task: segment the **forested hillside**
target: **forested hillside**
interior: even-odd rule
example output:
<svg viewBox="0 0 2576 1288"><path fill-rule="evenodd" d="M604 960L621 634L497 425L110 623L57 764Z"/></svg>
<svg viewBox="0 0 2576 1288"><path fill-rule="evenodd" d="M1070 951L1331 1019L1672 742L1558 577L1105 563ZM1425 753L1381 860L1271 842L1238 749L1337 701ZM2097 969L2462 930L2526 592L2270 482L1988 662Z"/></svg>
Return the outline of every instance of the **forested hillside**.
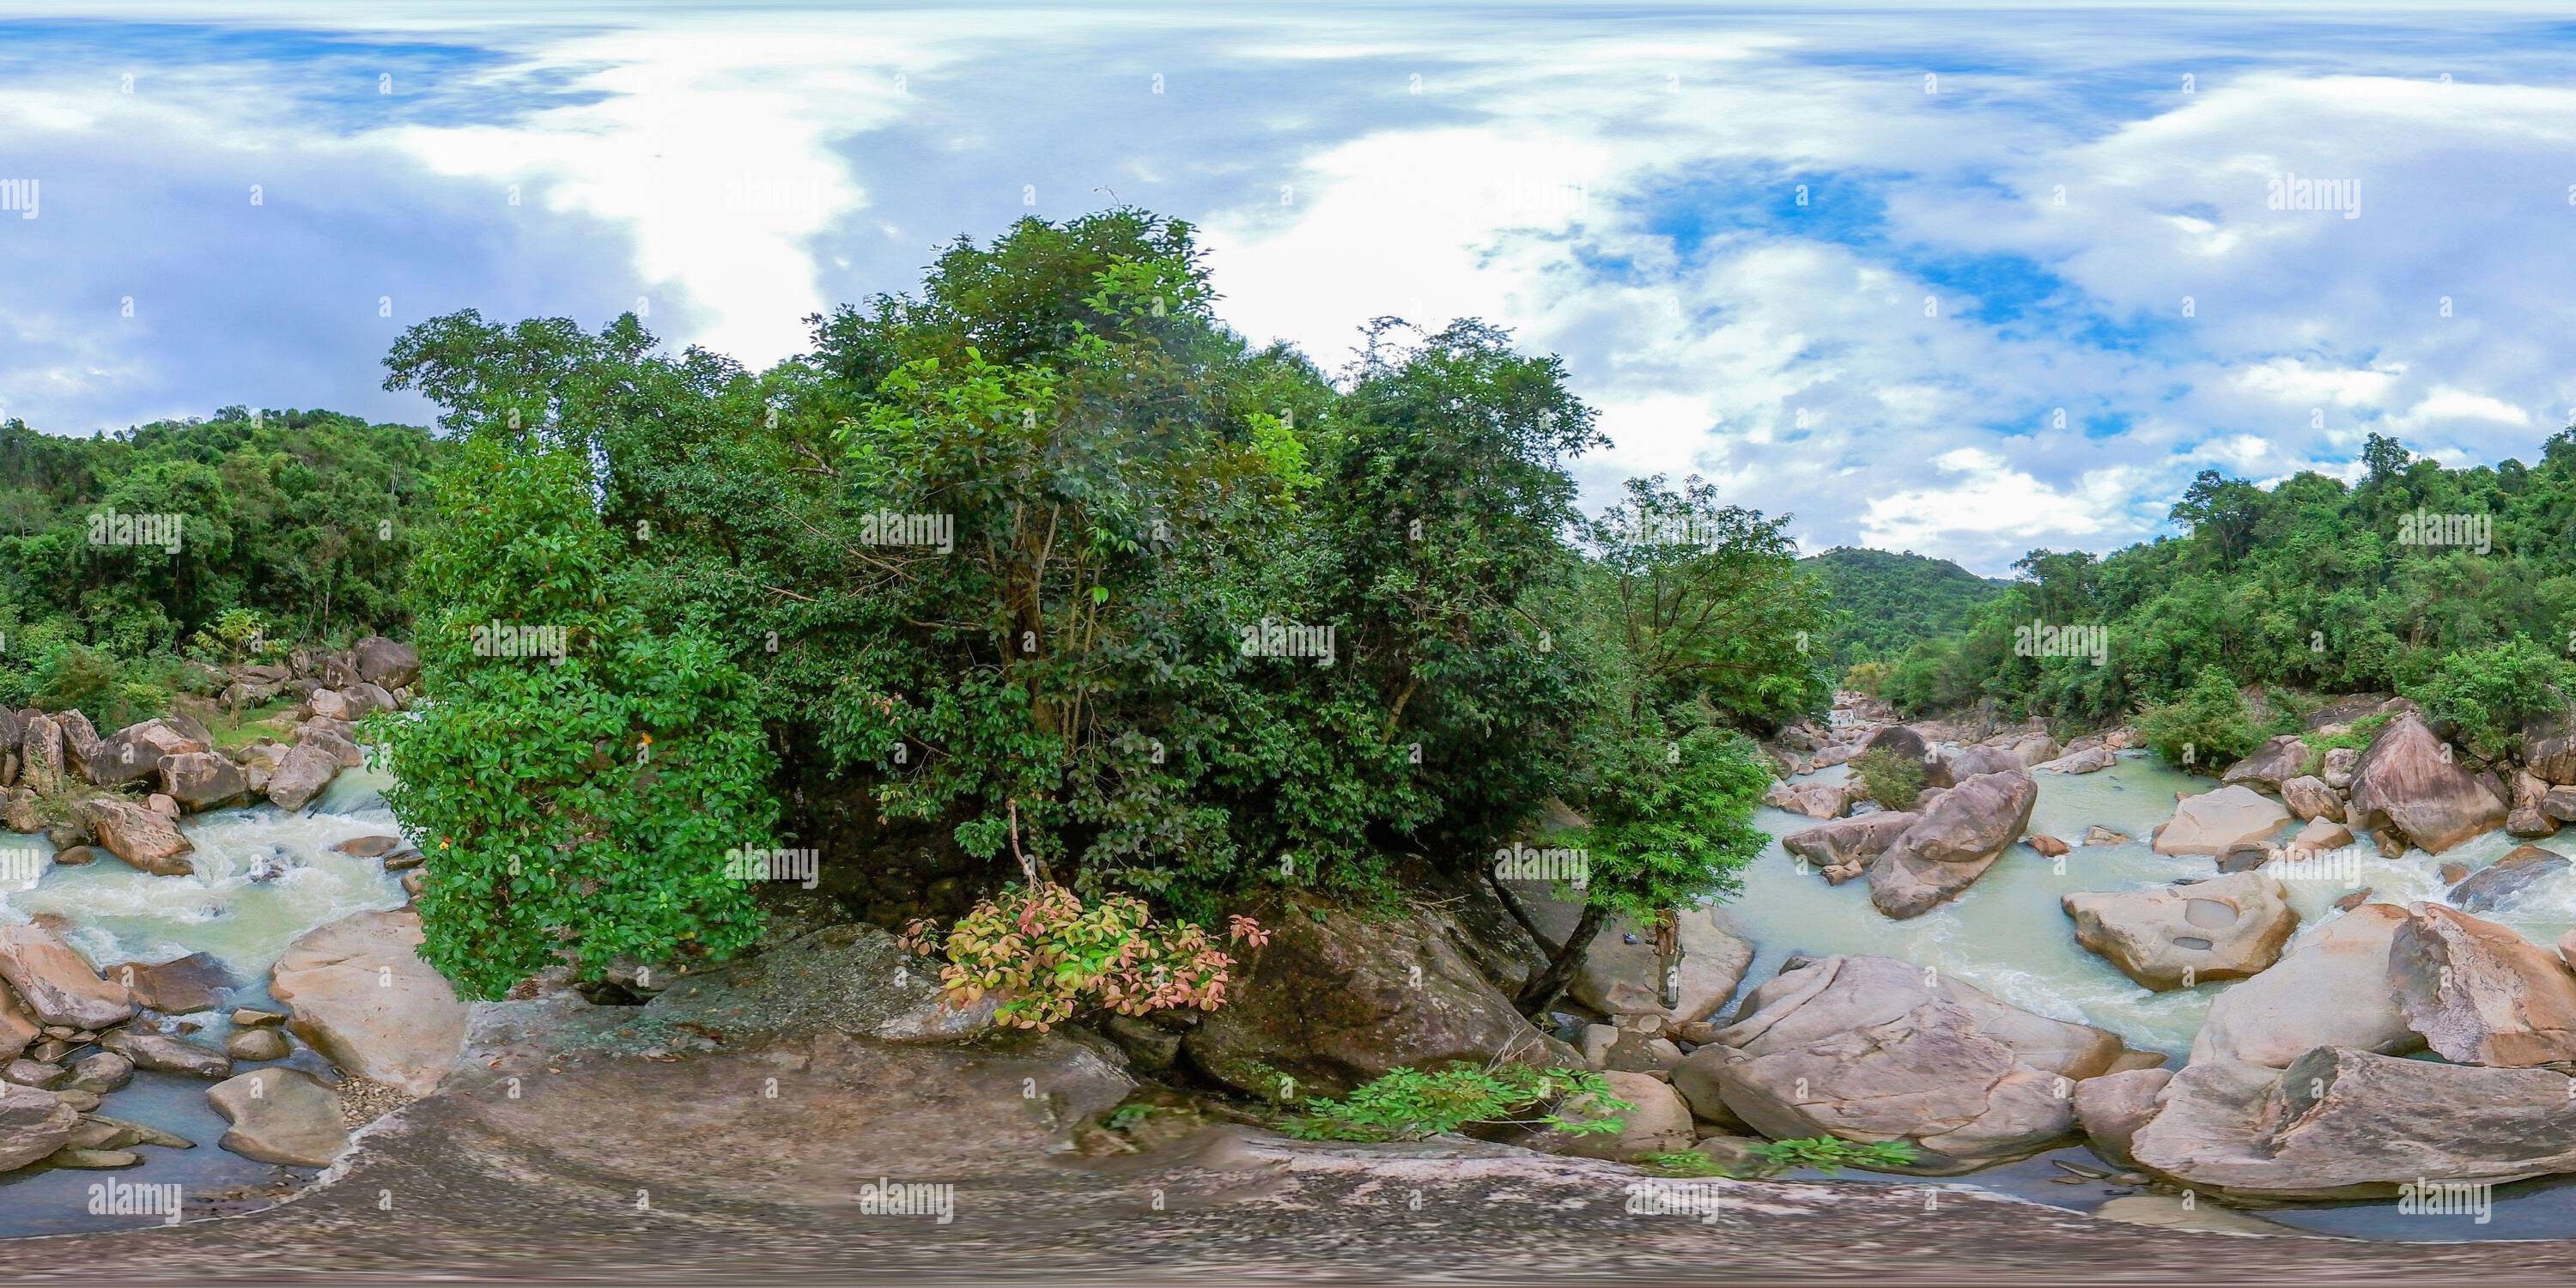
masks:
<svg viewBox="0 0 2576 1288"><path fill-rule="evenodd" d="M1919 642L1963 629L1977 607L2003 593L2007 583L1981 578L1950 561L1914 554L1853 547L1837 547L1801 561L1820 575L1840 620L1827 637L1827 654L1842 665L1897 656Z"/></svg>

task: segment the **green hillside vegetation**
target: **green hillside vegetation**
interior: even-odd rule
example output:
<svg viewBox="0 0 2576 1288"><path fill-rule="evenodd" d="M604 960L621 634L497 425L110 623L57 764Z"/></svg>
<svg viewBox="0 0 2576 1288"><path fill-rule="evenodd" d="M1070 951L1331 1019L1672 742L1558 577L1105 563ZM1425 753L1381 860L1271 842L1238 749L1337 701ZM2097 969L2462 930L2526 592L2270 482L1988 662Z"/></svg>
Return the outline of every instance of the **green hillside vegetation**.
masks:
<svg viewBox="0 0 2576 1288"><path fill-rule="evenodd" d="M1916 554L1839 546L1801 561L1821 577L1839 619L1826 637L1825 652L1841 667L1873 659L1893 659L1918 643L1963 629L1977 607L2003 594L2009 583L1979 577L1950 561Z"/></svg>

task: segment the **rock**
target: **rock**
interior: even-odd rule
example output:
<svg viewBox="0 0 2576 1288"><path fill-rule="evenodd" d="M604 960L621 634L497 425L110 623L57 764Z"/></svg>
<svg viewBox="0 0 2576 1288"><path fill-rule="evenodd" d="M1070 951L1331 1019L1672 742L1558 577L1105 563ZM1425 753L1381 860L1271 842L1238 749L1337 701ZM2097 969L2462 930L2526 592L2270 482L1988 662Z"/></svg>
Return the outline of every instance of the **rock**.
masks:
<svg viewBox="0 0 2576 1288"><path fill-rule="evenodd" d="M1849 793L1844 787L1815 783L1793 784L1777 783L1766 796L1764 803L1773 808L1803 814L1815 819L1831 819L1840 815L1849 805Z"/></svg>
<svg viewBox="0 0 2576 1288"><path fill-rule="evenodd" d="M260 1162L309 1167L328 1167L349 1145L349 1134L342 1122L338 1095L308 1074L292 1069L269 1067L234 1076L208 1090L208 1102L233 1125L218 1141L219 1147Z"/></svg>
<svg viewBox="0 0 2576 1288"><path fill-rule="evenodd" d="M89 766L100 755L101 739L87 716L76 709L67 709L52 716L63 737L67 778L75 780L90 778Z"/></svg>
<svg viewBox="0 0 2576 1288"><path fill-rule="evenodd" d="M2508 834L2525 839L2545 838L2557 832L2560 821L2546 812L2545 806L2550 784L2525 769L2516 774L2513 801L2505 826Z"/></svg>
<svg viewBox="0 0 2576 1288"><path fill-rule="evenodd" d="M2113 1072L2076 1082L2073 1092L2073 1112L2093 1151L2121 1168L2135 1166L2129 1143L2136 1130L2154 1115L2157 1098L2174 1076L2172 1070L2152 1068Z"/></svg>
<svg viewBox="0 0 2576 1288"><path fill-rule="evenodd" d="M2358 827L2392 827L2416 846L2436 855L2504 823L2508 812L2503 802L2454 760L2448 745L2435 736L2417 715L2409 712L2390 720L2356 762L2347 821Z"/></svg>
<svg viewBox="0 0 2576 1288"><path fill-rule="evenodd" d="M2355 838L2349 827L2342 823L2321 818L2311 822L2293 838L2290 848L2313 855L2352 844Z"/></svg>
<svg viewBox="0 0 2576 1288"><path fill-rule="evenodd" d="M2015 736L1993 740L1998 745L2006 746L2018 760L2021 768L2057 760L2067 750L2043 730L2034 729Z"/></svg>
<svg viewBox="0 0 2576 1288"><path fill-rule="evenodd" d="M1881 855L1903 832L1921 820L1919 814L1881 809L1871 813L1835 820L1783 836L1782 848L1820 868L1846 866L1863 869Z"/></svg>
<svg viewBox="0 0 2576 1288"><path fill-rule="evenodd" d="M2272 965L2300 922L2280 882L2251 872L2194 883L2134 891L2073 893L2062 897L2061 906L2074 921L2080 945L2108 960L2141 985L2159 992L2211 981L2246 978Z"/></svg>
<svg viewBox="0 0 2576 1288"><path fill-rule="evenodd" d="M115 1150L96 1150L67 1147L57 1151L46 1160L50 1165L58 1168L88 1170L115 1170L139 1165L143 1161L140 1156L132 1152Z"/></svg>
<svg viewBox="0 0 2576 1288"><path fill-rule="evenodd" d="M168 1014L187 1014L214 1008L222 992L239 986L240 981L217 959L201 951L163 964L127 963L111 967L105 973L107 978L125 986L138 1006Z"/></svg>
<svg viewBox="0 0 2576 1288"><path fill-rule="evenodd" d="M1691 1148L1708 1156L1731 1174L1741 1176L1750 1175L1764 1168L1765 1161L1756 1150L1769 1143L1758 1137L1728 1134L1705 1136Z"/></svg>
<svg viewBox="0 0 2576 1288"><path fill-rule="evenodd" d="M389 873L405 872L422 866L425 862L425 855L417 849L407 848L385 856L382 863L382 869Z"/></svg>
<svg viewBox="0 0 2576 1288"><path fill-rule="evenodd" d="M1416 907L1399 916L1363 917L1336 912L1320 923L1293 907L1259 918L1273 933L1266 946L1238 957L1233 992L1224 1008L1208 1013L1183 1041L1183 1053L1202 1073L1224 1085L1251 1094L1276 1094L1281 1076L1295 1080L1295 1094L1339 1096L1397 1067L1435 1068L1454 1060L1485 1064L1504 1056L1540 1065L1575 1065L1580 1055L1535 1029L1477 966L1456 923L1434 909Z"/></svg>
<svg viewBox="0 0 2576 1288"><path fill-rule="evenodd" d="M23 723L21 737L21 778L24 785L40 797L61 795L68 778L65 747L61 728L52 718L40 715Z"/></svg>
<svg viewBox="0 0 2576 1288"><path fill-rule="evenodd" d="M212 1079L227 1077L230 1072L230 1060L220 1052L176 1037L124 1029L106 1035L99 1040L103 1048L128 1059L136 1068L181 1073Z"/></svg>
<svg viewBox="0 0 2576 1288"><path fill-rule="evenodd" d="M2576 1059L2576 978L2553 953L2527 941L2507 928L2436 905L2419 904L2394 937L2388 963L2401 1010L2410 1026L2435 1053L2457 1063L2517 1067Z"/></svg>
<svg viewBox="0 0 2576 1288"><path fill-rule="evenodd" d="M2319 776L2331 787L2339 791L2349 790L2352 782L2354 770L2360 754L2359 750L2349 747L2328 749Z"/></svg>
<svg viewBox="0 0 2576 1288"><path fill-rule="evenodd" d="M2199 1190L2264 1199L2359 1199L2393 1195L2399 1185L2427 1180L2499 1183L2576 1170L2576 1092L2565 1075L2538 1069L2488 1069L2443 1064L2320 1046L2280 1070L2247 1063L2195 1060L2174 1076L2153 1116L2130 1136L2130 1151L2140 1166Z"/></svg>
<svg viewBox="0 0 2576 1288"><path fill-rule="evenodd" d="M2097 746L2074 752L2033 766L2033 770L2065 774L2088 774L2112 767L2117 761L2115 753L2106 746Z"/></svg>
<svg viewBox="0 0 2576 1288"><path fill-rule="evenodd" d="M200 812L240 803L249 797L247 778L233 761L211 752L193 752L163 757L157 768L165 792L185 812Z"/></svg>
<svg viewBox="0 0 2576 1288"><path fill-rule="evenodd" d="M356 671L365 682L391 690L410 685L419 678L421 662L417 651L413 646L379 636L371 636L359 640L352 649Z"/></svg>
<svg viewBox="0 0 2576 1288"><path fill-rule="evenodd" d="M2563 710L2528 722L2522 728L2522 754L2526 770L2549 784L2576 785L2576 710Z"/></svg>
<svg viewBox="0 0 2576 1288"><path fill-rule="evenodd" d="M2532 886L2547 881L2566 871L2570 865L2568 857L2536 846L2522 845L2488 867L2478 871L2451 889L2446 898L2452 905L2471 912L2490 912L2519 900Z"/></svg>
<svg viewBox="0 0 2576 1288"><path fill-rule="evenodd" d="M166 793L155 793L146 797L145 805L148 810L174 822L180 817L182 811L177 800Z"/></svg>
<svg viewBox="0 0 2576 1288"><path fill-rule="evenodd" d="M0 1068L0 1080L17 1085L40 1088L50 1088L67 1076L67 1071L58 1065L23 1058L10 1061Z"/></svg>
<svg viewBox="0 0 2576 1288"><path fill-rule="evenodd" d="M2123 844L2132 839L2126 835L2105 827L2095 825L2087 828L2083 838L2083 844L2087 846Z"/></svg>
<svg viewBox="0 0 2576 1288"><path fill-rule="evenodd" d="M45 1024L61 1024L95 1032L131 1020L136 1008L124 988L101 978L87 960L49 929L38 923L0 925L0 972L28 1014Z"/></svg>
<svg viewBox="0 0 2576 1288"><path fill-rule="evenodd" d="M421 1096L427 1095L457 1062L467 1011L445 979L420 959L416 949L424 941L418 914L407 910L359 912L310 931L289 944L271 970L271 995L290 1012L289 1029L344 1071Z"/></svg>
<svg viewBox="0 0 2576 1288"><path fill-rule="evenodd" d="M307 695L306 708L313 716L332 719L347 720L355 719L359 713L354 711L349 699L337 690L326 688L317 688Z"/></svg>
<svg viewBox="0 0 2576 1288"><path fill-rule="evenodd" d="M358 768L364 763L363 753L356 743L353 727L343 721L315 718L306 721L293 735L297 746L315 746L330 753L339 768Z"/></svg>
<svg viewBox="0 0 2576 1288"><path fill-rule="evenodd" d="M134 1067L133 1062L124 1056L111 1051L100 1051L82 1059L73 1066L71 1079L66 1085L72 1089L98 1094L116 1090L129 1083Z"/></svg>
<svg viewBox="0 0 2576 1288"><path fill-rule="evenodd" d="M161 876L187 876L194 871L188 857L195 847L182 835L172 819L129 801L101 796L81 803L80 816L96 833L102 846L135 868Z"/></svg>
<svg viewBox="0 0 2576 1288"><path fill-rule="evenodd" d="M2019 757L2007 749L1984 745L1967 747L1944 760L1949 778L1954 784L1979 775L1990 773L2016 773L2028 768Z"/></svg>
<svg viewBox="0 0 2576 1288"><path fill-rule="evenodd" d="M4 823L10 830L21 833L34 833L44 830L45 822L38 808L38 797L32 788L21 786L8 789L5 804L0 804L0 823Z"/></svg>
<svg viewBox="0 0 2576 1288"><path fill-rule="evenodd" d="M2348 912L2368 902L2375 892L2375 887L2363 887L2338 898L2333 905L2336 910Z"/></svg>
<svg viewBox="0 0 2576 1288"><path fill-rule="evenodd" d="M1918 916L1955 896L1985 872L2025 829L2038 792L2028 773L1994 773L1967 779L1946 792L1869 867L1873 903L1887 916L1902 919Z"/></svg>
<svg viewBox="0 0 2576 1288"><path fill-rule="evenodd" d="M310 743L300 743L285 755L268 783L268 796L274 804L287 811L300 811L324 790L342 767L329 748Z"/></svg>
<svg viewBox="0 0 2576 1288"><path fill-rule="evenodd" d="M2553 787L2544 794L2539 808L2546 817L2557 822L2576 822L2576 787Z"/></svg>
<svg viewBox="0 0 2576 1288"><path fill-rule="evenodd" d="M61 1088L57 1088L50 1093L62 1103L69 1106L78 1114L86 1114L98 1108L101 1102L98 1093Z"/></svg>
<svg viewBox="0 0 2576 1288"><path fill-rule="evenodd" d="M2465 880L2470 872L2465 864L2454 861L2446 861L2437 866L2437 876L2445 885L2455 885Z"/></svg>
<svg viewBox="0 0 2576 1288"><path fill-rule="evenodd" d="M2157 853L2171 855L2221 855L2237 845L2266 838L2290 818L2287 810L2278 802L2242 785L2234 785L2181 799L2173 818L2156 832L2153 847Z"/></svg>
<svg viewBox="0 0 2576 1288"><path fill-rule="evenodd" d="M379 835L354 838L335 844L331 848L340 853L361 858L375 858L401 847L404 843L400 837Z"/></svg>
<svg viewBox="0 0 2576 1288"><path fill-rule="evenodd" d="M1635 1108L1624 1113L1623 1129L1612 1133L1578 1135L1556 1130L1541 1133L1529 1143L1534 1148L1559 1155L1623 1161L1649 1154L1690 1149L1697 1135L1688 1106L1671 1086L1644 1073L1612 1071L1601 1075L1609 1084L1614 1098L1634 1104ZM1561 1106L1557 1111L1571 1122L1584 1122L1586 1116Z"/></svg>
<svg viewBox="0 0 2576 1288"><path fill-rule="evenodd" d="M118 786L155 777L163 757L213 751L212 742L199 730L190 729L167 717L130 726L103 740L86 768L90 781L101 786Z"/></svg>
<svg viewBox="0 0 2576 1288"><path fill-rule="evenodd" d="M2227 786L2244 785L2278 792L2285 781L2301 775L2310 753L2302 737L2295 734L2284 734L2270 738L2258 749L2226 770L2221 777L2222 784Z"/></svg>
<svg viewBox="0 0 2576 1288"><path fill-rule="evenodd" d="M2310 1050L2328 1045L2397 1055L2422 1046L2398 1004L2388 965L2397 932L2410 920L2406 910L2389 904L2365 904L2325 923L2308 939L2268 969L2221 992L2211 1004L2190 1052L2190 1063L2249 1063L2282 1069Z"/></svg>
<svg viewBox="0 0 2576 1288"><path fill-rule="evenodd" d="M261 1009L244 1007L235 1009L229 1018L236 1027L247 1028L282 1026L287 1017L281 1013Z"/></svg>
<svg viewBox="0 0 2576 1288"><path fill-rule="evenodd" d="M12 1083L0 1083L0 1172L7 1172L45 1158L62 1147L80 1120L80 1113L49 1092Z"/></svg>
<svg viewBox="0 0 2576 1288"><path fill-rule="evenodd" d="M2164 1194L2130 1194L2109 1199L2091 1213L2095 1218L2125 1224L2224 1235L2290 1237L2314 1237L2307 1232L2209 1202L2186 1202L2180 1197Z"/></svg>
<svg viewBox="0 0 2576 1288"><path fill-rule="evenodd" d="M8 987L0 984L0 1060L14 1059L39 1039L40 1025L27 1011Z"/></svg>
<svg viewBox="0 0 2576 1288"><path fill-rule="evenodd" d="M194 1143L183 1137L142 1124L104 1115L90 1114L84 1121L112 1129L115 1133L113 1148L128 1148L135 1145L146 1145L177 1149L194 1148Z"/></svg>
<svg viewBox="0 0 2576 1288"><path fill-rule="evenodd" d="M1950 1174L2036 1153L2068 1139L2074 1130L2070 1091L2082 1079L2145 1062L2105 1030L2048 1019L2004 1004L1972 987L1884 957L1791 958L1778 976L1752 991L1735 1023L1717 1032L1714 1044L1686 1058L1683 1069L1715 1060L1723 1104L1773 1140L1832 1134L1857 1143L1906 1140L1921 1152L1910 1172Z"/></svg>
<svg viewBox="0 0 2576 1288"><path fill-rule="evenodd" d="M2312 776L2298 776L2285 781L2280 786L2281 794L2292 814L2303 822L2323 819L2342 822L2344 807L2341 797L2320 778Z"/></svg>
<svg viewBox="0 0 2576 1288"><path fill-rule="evenodd" d="M371 714L399 709L392 694L383 687L362 682L345 688L341 692L352 719L359 719Z"/></svg>
<svg viewBox="0 0 2576 1288"><path fill-rule="evenodd" d="M227 1040L226 1053L232 1060L248 1062L266 1062L284 1058L289 1052L289 1046L283 1034L275 1028L252 1028L235 1031ZM1174 1045L1176 1050L1178 1040L1175 1036Z"/></svg>
<svg viewBox="0 0 2576 1288"><path fill-rule="evenodd" d="M1852 757L1856 760L1872 751L1884 750L1911 761L1924 769L1926 786L1949 786L1951 782L1947 769L1926 739L1913 729L1903 725L1890 725L1872 732L1861 744Z"/></svg>
<svg viewBox="0 0 2576 1288"><path fill-rule="evenodd" d="M98 860L104 852L94 846L83 845L73 847L57 852L54 858L55 864L63 866L85 866Z"/></svg>
<svg viewBox="0 0 2576 1288"><path fill-rule="evenodd" d="M1651 936L1621 918L1614 918L1597 936L1567 989L1568 997L1601 1015L1652 1015L1674 1024L1708 1019L1733 995L1753 957L1752 946L1716 924L1712 908L1694 908L1681 914L1678 927L1681 950L1679 1004L1671 1008L1663 1007L1659 956ZM1533 914L1543 934L1560 937L1571 930L1576 913Z"/></svg>
<svg viewBox="0 0 2576 1288"><path fill-rule="evenodd" d="M2045 857L2054 858L2062 857L2071 852L2070 847L2063 841L2045 834L2034 834L2025 838L2028 844L2036 851Z"/></svg>
<svg viewBox="0 0 2576 1288"><path fill-rule="evenodd" d="M401 872L399 884L406 896L415 899L425 892L427 873L417 870Z"/></svg>

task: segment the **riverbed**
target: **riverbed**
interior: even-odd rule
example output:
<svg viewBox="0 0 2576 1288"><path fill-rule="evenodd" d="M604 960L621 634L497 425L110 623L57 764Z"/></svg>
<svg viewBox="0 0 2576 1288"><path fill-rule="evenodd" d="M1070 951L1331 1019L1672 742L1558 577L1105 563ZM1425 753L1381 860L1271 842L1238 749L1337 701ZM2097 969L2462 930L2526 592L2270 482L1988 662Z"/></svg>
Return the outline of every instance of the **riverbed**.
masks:
<svg viewBox="0 0 2576 1288"><path fill-rule="evenodd" d="M2146 752L2131 751L2109 768L2086 776L2034 772L2039 791L2028 834L2054 836L2074 848L2055 861L2018 842L1959 898L1911 921L1890 920L1873 906L1865 877L1836 887L1779 845L1778 838L1817 825L1803 815L1763 807L1755 820L1774 840L1744 874L1742 894L1715 911L1719 920L1757 948L1744 989L1771 978L1790 955L1876 954L1931 967L2033 1012L2107 1028L2136 1048L2164 1053L2178 1068L2222 982L2164 993L2152 993L2077 944L2059 899L2068 893L2148 888L2217 872L2213 858L2160 856L2149 845L2151 830L2172 817L2177 795L2215 790L2217 781L2174 771ZM2535 1180L2497 1189L2491 1218L2398 1215L2395 1200L2265 1208L2265 1219L2326 1233L2389 1240L2576 1238L2576 1176ZM2439 864L2457 861L2475 872L2524 843L2576 856L2576 832L2528 843L2498 830L2435 857L2416 849L2397 859L2381 858L2367 841L2337 852L2332 874L2283 880L2301 927L2284 952L2296 951L2332 915L2334 902L2365 886L2372 901L2401 903L2442 898ZM2089 1211L2112 1195L2104 1184L2060 1184L2054 1157L2115 1171L2079 1147L1933 1184L1968 1183L2063 1207ZM2561 871L2506 909L2478 914L2547 946L2576 924L2576 876ZM2081 844L2093 825L2133 838L2116 845ZM1834 766L1791 782L1847 782L1848 766ZM1890 1183L1925 1185L1915 1178L1884 1177Z"/></svg>

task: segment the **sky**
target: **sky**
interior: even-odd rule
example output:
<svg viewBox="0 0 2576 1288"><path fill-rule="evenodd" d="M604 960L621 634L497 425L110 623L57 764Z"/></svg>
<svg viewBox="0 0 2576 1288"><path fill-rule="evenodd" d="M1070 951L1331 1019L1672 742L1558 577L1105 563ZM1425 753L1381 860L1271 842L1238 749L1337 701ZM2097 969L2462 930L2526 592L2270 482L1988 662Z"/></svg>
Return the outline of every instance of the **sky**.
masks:
<svg viewBox="0 0 2576 1288"><path fill-rule="evenodd" d="M2267 483L2310 469L2351 478L2365 435L2383 432L2452 466L2524 459L2576 412L2576 17L2549 11L2351 4L2210 8L1282 5L921 6L237 3L215 22L175 5L106 2L55 11L0 1L0 417L82 435L229 406L319 407L427 424L425 403L381 388L383 354L403 328L454 309L601 323L635 310L658 335L764 366L807 347L806 315L915 285L942 243L1129 203L1197 225L1228 324L1340 368L1369 317L1482 317L1557 355L1613 442L1575 467L1596 506L1634 474L1705 475L1734 503L1789 515L1801 545L1914 549L1996 576L2032 548L2110 550L2167 531L2170 503L2204 467Z"/></svg>

